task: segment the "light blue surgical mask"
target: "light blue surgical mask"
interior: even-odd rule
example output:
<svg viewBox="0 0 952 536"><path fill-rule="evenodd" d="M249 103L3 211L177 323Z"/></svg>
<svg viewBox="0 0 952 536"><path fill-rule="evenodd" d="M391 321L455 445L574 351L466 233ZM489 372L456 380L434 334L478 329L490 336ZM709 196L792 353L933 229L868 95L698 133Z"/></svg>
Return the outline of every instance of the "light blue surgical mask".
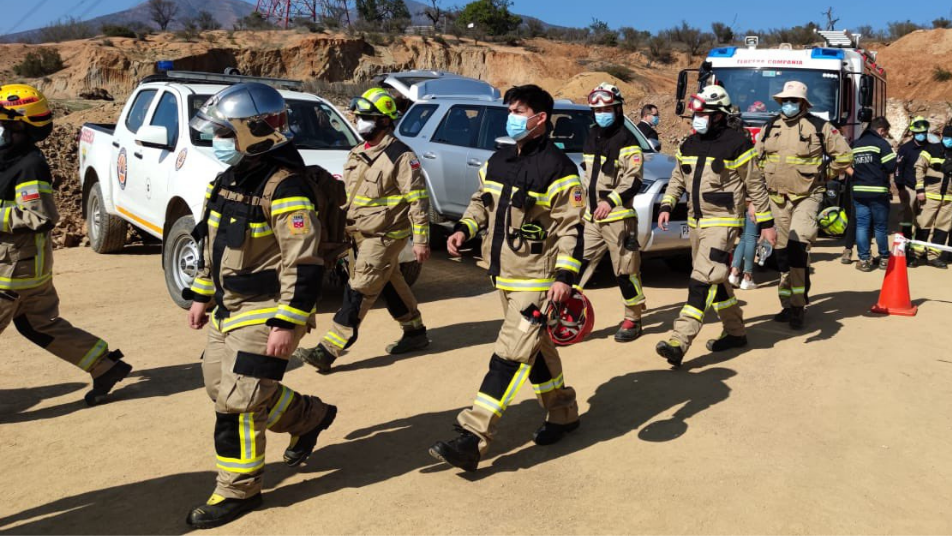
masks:
<svg viewBox="0 0 952 536"><path fill-rule="evenodd" d="M660 116L656 116L658 115L654 116L653 116L651 120L651 124L654 126L658 126L660 122Z"/></svg>
<svg viewBox="0 0 952 536"><path fill-rule="evenodd" d="M704 116L695 115L692 121L692 126L695 131L699 134L704 134L708 131L710 123L710 117Z"/></svg>
<svg viewBox="0 0 952 536"><path fill-rule="evenodd" d="M532 129L528 129L527 126L528 120L540 114L538 114L528 117L510 113L508 117L506 128L507 133L511 138L517 142L526 138L538 125Z"/></svg>
<svg viewBox="0 0 952 536"><path fill-rule="evenodd" d="M796 102L786 102L781 104L781 109L782 113L787 117L793 117L799 114L801 107L800 103Z"/></svg>
<svg viewBox="0 0 952 536"><path fill-rule="evenodd" d="M599 112L594 114L596 123L602 128L606 128L614 124L615 120L615 114L612 112Z"/></svg>
<svg viewBox="0 0 952 536"><path fill-rule="evenodd" d="M950 149L952 149L952 137L943 137L942 140L942 144L945 148Z"/></svg>
<svg viewBox="0 0 952 536"><path fill-rule="evenodd" d="M914 139L918 142L922 143L926 140L927 136L925 133L917 133L914 135Z"/></svg>
<svg viewBox="0 0 952 536"><path fill-rule="evenodd" d="M219 138L215 137L212 142L213 150L216 158L223 163L230 166L239 163L243 156L236 148L235 139L233 138Z"/></svg>

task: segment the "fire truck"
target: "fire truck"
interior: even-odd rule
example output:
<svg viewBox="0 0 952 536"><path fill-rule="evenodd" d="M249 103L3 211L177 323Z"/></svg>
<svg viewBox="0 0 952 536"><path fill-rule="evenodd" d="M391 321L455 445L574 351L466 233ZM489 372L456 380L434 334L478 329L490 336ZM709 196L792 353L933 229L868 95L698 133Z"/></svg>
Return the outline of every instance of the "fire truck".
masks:
<svg viewBox="0 0 952 536"><path fill-rule="evenodd" d="M787 81L796 80L807 84L809 101L814 105L810 113L829 121L851 142L860 136L866 124L874 117L886 115L886 73L876 62L876 53L860 47L860 36L842 31L816 31L825 45L796 50L789 44L782 44L775 48L758 48L758 36L745 37L745 47L731 46L712 49L700 68L680 71L677 87L677 115L683 115L690 73L696 73L698 89L714 84L721 85L727 90L747 129L755 138L769 118L779 114L779 105L771 96L780 92Z"/></svg>

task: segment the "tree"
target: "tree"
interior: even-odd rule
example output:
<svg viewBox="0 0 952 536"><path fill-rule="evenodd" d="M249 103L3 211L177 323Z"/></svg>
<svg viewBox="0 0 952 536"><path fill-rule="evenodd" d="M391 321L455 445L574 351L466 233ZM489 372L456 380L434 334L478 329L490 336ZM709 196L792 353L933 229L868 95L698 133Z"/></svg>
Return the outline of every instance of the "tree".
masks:
<svg viewBox="0 0 952 536"><path fill-rule="evenodd" d="M896 21L888 23L888 33L890 39L895 40L922 28L918 24L914 23L907 19L906 21Z"/></svg>
<svg viewBox="0 0 952 536"><path fill-rule="evenodd" d="M522 23L522 18L509 12L509 8L512 4L511 0L476 0L464 6L456 22L466 28L471 22L476 25L479 30L494 36L509 34L516 30Z"/></svg>
<svg viewBox="0 0 952 536"><path fill-rule="evenodd" d="M619 31L623 39L620 45L623 50L634 51L642 47L651 37L650 31L640 31L631 27L621 27Z"/></svg>
<svg viewBox="0 0 952 536"><path fill-rule="evenodd" d="M734 33L732 28L724 23L720 22L713 22L711 26L714 34L719 44L728 44L734 42Z"/></svg>
<svg viewBox="0 0 952 536"><path fill-rule="evenodd" d="M171 0L148 0L148 8L151 20L157 24L162 31L166 31L169 25L174 19L178 13L179 6Z"/></svg>
<svg viewBox="0 0 952 536"><path fill-rule="evenodd" d="M364 21L371 22L379 22L382 18L381 10L377 0L356 0L356 7L358 18Z"/></svg>
<svg viewBox="0 0 952 536"><path fill-rule="evenodd" d="M940 17L932 21L933 28L938 29L947 29L952 27L952 21L944 17Z"/></svg>
<svg viewBox="0 0 952 536"><path fill-rule="evenodd" d="M221 28L221 25L210 12L202 10L198 14L194 20L198 28L202 31L206 31L217 30Z"/></svg>
<svg viewBox="0 0 952 536"><path fill-rule="evenodd" d="M662 35L657 35L648 40L648 57L650 61L657 62L665 64L672 63L674 59L672 55L670 40Z"/></svg>
<svg viewBox="0 0 952 536"><path fill-rule="evenodd" d="M716 40L713 34L703 32L697 28L689 26L686 21L682 21L681 26L676 26L667 31L672 41L684 44L687 48L691 56L697 56L703 46Z"/></svg>
<svg viewBox="0 0 952 536"><path fill-rule="evenodd" d="M593 18L593 22L589 27L592 33L591 41L596 44L607 46L618 46L618 33L610 29L607 23L596 18Z"/></svg>
<svg viewBox="0 0 952 536"><path fill-rule="evenodd" d="M833 8L831 5L828 10L822 13L826 17L827 21L826 26L826 30L829 31L835 30L835 25L839 22L840 18L833 18Z"/></svg>
<svg viewBox="0 0 952 536"><path fill-rule="evenodd" d="M422 14L430 21L435 32L438 26L441 21L445 21L446 12L440 7L441 0L430 0L430 5L425 7L421 12L417 13L418 15Z"/></svg>

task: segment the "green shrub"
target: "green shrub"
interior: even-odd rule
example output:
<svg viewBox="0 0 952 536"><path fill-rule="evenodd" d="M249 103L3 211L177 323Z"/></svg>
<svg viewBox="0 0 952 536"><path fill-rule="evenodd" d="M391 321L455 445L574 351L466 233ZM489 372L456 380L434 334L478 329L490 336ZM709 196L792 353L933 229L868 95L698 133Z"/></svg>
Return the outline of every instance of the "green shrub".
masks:
<svg viewBox="0 0 952 536"><path fill-rule="evenodd" d="M118 37L137 38L137 33L127 26L108 24L103 24L100 31L107 37Z"/></svg>
<svg viewBox="0 0 952 536"><path fill-rule="evenodd" d="M13 67L14 72L19 76L30 78L35 78L47 76L63 69L64 65L61 57L59 53L56 49L48 48L42 48L35 52L28 52L23 61Z"/></svg>
<svg viewBox="0 0 952 536"><path fill-rule="evenodd" d="M949 71L941 67L935 66L933 73L933 80L937 82L946 82L952 80L952 72Z"/></svg>
<svg viewBox="0 0 952 536"><path fill-rule="evenodd" d="M629 68L625 66L615 64L611 64L606 66L603 70L606 73L624 82L629 82L633 78L635 73Z"/></svg>

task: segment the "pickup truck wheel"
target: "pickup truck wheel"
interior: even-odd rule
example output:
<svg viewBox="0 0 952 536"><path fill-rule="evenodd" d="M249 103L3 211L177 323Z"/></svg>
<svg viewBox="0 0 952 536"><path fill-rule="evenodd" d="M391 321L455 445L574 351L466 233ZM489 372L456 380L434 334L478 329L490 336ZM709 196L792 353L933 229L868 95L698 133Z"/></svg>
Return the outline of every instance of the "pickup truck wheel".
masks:
<svg viewBox="0 0 952 536"><path fill-rule="evenodd" d="M163 250L163 265L165 269L165 278L168 291L175 304L184 309L190 308L191 301L182 298L182 291L190 286L198 272L198 264L200 257L197 243L190 234L195 225L194 218L190 215L185 215L176 220L165 238L165 246Z"/></svg>
<svg viewBox="0 0 952 536"><path fill-rule="evenodd" d="M422 265L416 261L412 261L408 262L400 263L400 269L403 276L408 285L411 286L418 280L422 270Z"/></svg>
<svg viewBox="0 0 952 536"><path fill-rule="evenodd" d="M86 212L87 216L86 225L91 247L97 253L104 254L116 252L122 249L125 244L127 232L127 225L125 221L106 212L102 194L101 185L97 182L92 187L87 198Z"/></svg>

